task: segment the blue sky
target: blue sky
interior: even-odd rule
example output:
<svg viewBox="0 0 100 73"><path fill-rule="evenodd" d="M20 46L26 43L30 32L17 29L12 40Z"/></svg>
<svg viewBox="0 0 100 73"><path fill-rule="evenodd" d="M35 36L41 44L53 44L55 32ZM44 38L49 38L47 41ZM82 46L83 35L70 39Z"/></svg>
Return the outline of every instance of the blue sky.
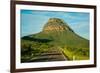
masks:
<svg viewBox="0 0 100 73"><path fill-rule="evenodd" d="M53 11L44 11L30 10L21 10L21 36L24 36L37 33L41 31L42 31L43 27L50 17L51 18L59 18L64 20L77 34L87 39L89 39L89 26L90 28L89 23L90 23L89 19L90 21L89 17L89 13L81 12L65 12L55 11L57 12Z"/></svg>

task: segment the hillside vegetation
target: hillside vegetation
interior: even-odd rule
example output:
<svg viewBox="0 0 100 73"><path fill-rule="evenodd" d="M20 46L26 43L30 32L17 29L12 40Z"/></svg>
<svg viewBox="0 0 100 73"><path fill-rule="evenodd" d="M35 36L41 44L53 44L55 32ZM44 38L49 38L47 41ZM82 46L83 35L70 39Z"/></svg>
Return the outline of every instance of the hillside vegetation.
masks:
<svg viewBox="0 0 100 73"><path fill-rule="evenodd" d="M30 62L45 61L65 60L65 56L66 58L66 60L88 60L89 58L89 40L86 39L81 37L74 32L68 25L67 23L66 23L62 20L58 18L50 18L46 24L44 26L43 30L40 32L36 34L32 34L27 36L22 37L21 40L21 62ZM61 59L56 58L58 59L52 59L53 55L47 57L50 57L50 59L45 58L44 60L44 58L40 59L36 59L42 57L43 54L48 55L46 54L51 53L55 51L56 49L56 53L58 53L61 57L61 53L64 57L64 59L60 58ZM58 55L55 56L58 57ZM57 52L58 51L60 52Z"/></svg>

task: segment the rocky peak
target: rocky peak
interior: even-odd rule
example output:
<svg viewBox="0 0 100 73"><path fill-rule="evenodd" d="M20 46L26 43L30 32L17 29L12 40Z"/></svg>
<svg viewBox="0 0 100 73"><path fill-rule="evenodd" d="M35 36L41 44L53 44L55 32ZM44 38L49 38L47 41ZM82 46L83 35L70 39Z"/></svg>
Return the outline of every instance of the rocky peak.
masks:
<svg viewBox="0 0 100 73"><path fill-rule="evenodd" d="M45 25L43 29L43 31L53 31L51 30L58 31L64 31L69 30L73 32L73 30L69 27L67 23L65 23L62 19L58 18L50 18L46 24Z"/></svg>

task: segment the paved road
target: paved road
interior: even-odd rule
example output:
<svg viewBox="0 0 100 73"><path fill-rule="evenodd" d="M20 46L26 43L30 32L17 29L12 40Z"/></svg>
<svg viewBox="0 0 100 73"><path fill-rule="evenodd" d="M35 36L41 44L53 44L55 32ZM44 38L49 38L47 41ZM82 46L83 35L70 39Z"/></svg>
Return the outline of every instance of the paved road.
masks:
<svg viewBox="0 0 100 73"><path fill-rule="evenodd" d="M28 62L42 62L55 61L64 61L68 59L63 55L62 51L58 48L48 48L50 49L46 52L40 54L42 55L37 55L36 58L30 58L32 59Z"/></svg>

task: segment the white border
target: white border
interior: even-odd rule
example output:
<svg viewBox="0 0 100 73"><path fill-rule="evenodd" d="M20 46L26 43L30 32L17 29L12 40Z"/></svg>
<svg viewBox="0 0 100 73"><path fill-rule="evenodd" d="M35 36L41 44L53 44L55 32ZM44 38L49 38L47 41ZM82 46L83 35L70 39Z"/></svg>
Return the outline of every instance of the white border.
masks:
<svg viewBox="0 0 100 73"><path fill-rule="evenodd" d="M53 67L57 66L55 67L60 66L70 66L79 65L83 65L94 64L94 35L93 37L94 33L94 13L93 9L78 8L74 8L64 7L57 7L43 6L28 5L22 5L18 4L20 5L16 5L16 50L15 48L16 52L16 69L20 69L23 68L21 69L26 68L33 68L48 67ZM63 11L78 12L89 12L90 14L90 60L78 61L64 61L50 62L44 62L30 63L20 63L20 54L21 56L20 51L20 11L21 9L34 10L42 10L57 11Z"/></svg>

